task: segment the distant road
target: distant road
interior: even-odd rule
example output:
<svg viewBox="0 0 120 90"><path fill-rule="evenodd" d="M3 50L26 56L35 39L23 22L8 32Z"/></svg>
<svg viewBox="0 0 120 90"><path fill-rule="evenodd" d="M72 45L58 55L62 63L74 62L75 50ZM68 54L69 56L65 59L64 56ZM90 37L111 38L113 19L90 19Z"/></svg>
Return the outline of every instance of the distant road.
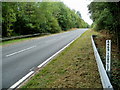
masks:
<svg viewBox="0 0 120 90"><path fill-rule="evenodd" d="M5 88L9 88L11 86L20 79L28 73L29 73L30 69L35 68L40 64L43 62L55 53L62 48L71 41L80 35L84 33L87 29L79 29L77 30L71 31L54 35L41 38L32 39L30 40L15 44L7 46L2 47L2 71L2 83L3 83L2 87Z"/></svg>

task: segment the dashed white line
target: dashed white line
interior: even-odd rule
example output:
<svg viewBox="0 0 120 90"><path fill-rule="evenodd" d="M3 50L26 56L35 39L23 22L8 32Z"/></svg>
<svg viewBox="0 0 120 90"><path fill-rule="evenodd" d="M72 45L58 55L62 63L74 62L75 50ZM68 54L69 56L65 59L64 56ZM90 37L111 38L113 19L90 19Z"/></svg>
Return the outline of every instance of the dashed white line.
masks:
<svg viewBox="0 0 120 90"><path fill-rule="evenodd" d="M6 57L13 56L14 55L25 51L36 47L37 46L33 46L28 48L27 48L13 53L11 54L6 55Z"/></svg>
<svg viewBox="0 0 120 90"><path fill-rule="evenodd" d="M49 61L62 51L66 48L72 43L79 37L81 36L81 34L78 36L73 40L61 49L53 55L46 60L41 64L36 67L39 68L40 68L44 66L49 62L51 62ZM21 84L29 77L36 72L31 70L35 69L34 68L34 67L30 69L30 72L17 82L8 89L8 90L11 89L9 90L16 88Z"/></svg>

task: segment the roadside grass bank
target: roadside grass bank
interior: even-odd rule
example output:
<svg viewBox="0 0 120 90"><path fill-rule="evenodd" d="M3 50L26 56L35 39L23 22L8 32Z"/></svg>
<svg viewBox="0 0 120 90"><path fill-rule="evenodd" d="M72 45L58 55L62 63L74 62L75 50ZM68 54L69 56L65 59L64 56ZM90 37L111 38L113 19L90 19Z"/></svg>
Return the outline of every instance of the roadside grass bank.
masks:
<svg viewBox="0 0 120 90"><path fill-rule="evenodd" d="M47 35L43 35L32 37L23 38L10 40L8 41L4 41L0 42L0 45L4 45L2 46L6 45L18 43L24 41L32 39L34 39L42 37L49 36L57 34L66 32L78 29L79 28L74 28L70 29L66 31L62 31L58 33L51 34Z"/></svg>
<svg viewBox="0 0 120 90"><path fill-rule="evenodd" d="M120 51L118 51L116 44L115 37L114 39L112 34L111 34L106 30L107 31L104 30L100 32L94 39L100 55L103 63L105 68L106 63L106 40L111 40L111 63L112 61L111 66L111 80L110 78L111 84L112 84L114 89L117 90L119 90L120 88Z"/></svg>
<svg viewBox="0 0 120 90"><path fill-rule="evenodd" d="M8 41L0 42L0 45L4 45L16 43L27 40L32 39L30 38L23 38L19 39L11 40Z"/></svg>
<svg viewBox="0 0 120 90"><path fill-rule="evenodd" d="M102 88L102 87L98 70L95 58L94 59L94 54L91 41L91 35L93 34L97 34L97 33L91 30L88 30L80 37L68 47L57 56L49 63L37 73L29 80L22 86L19 88Z"/></svg>

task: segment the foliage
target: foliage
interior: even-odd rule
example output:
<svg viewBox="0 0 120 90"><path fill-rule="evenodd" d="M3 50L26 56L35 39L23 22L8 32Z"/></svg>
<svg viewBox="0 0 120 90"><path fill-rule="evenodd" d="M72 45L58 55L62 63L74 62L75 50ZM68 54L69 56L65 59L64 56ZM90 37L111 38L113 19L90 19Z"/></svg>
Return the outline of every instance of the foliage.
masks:
<svg viewBox="0 0 120 90"><path fill-rule="evenodd" d="M91 14L91 18L93 19L94 23L93 22L92 27L96 30L100 31L101 30L108 30L112 35L110 36L115 36L111 38L114 38L110 40L112 40L112 43L117 42L114 44L117 44L117 50L115 51L116 53L118 49L118 52L119 50L118 55L120 51L120 7L119 2L93 2L87 7L89 7L89 11ZM116 89L120 88L119 79L116 78L119 78L119 70L118 72L114 72L118 70L113 70L112 72L112 76L111 80L114 88ZM118 61L113 59L113 62L111 63L114 63L113 68L119 68L118 65L119 67L119 63ZM115 59L115 54L114 57ZM107 34L106 35L107 37Z"/></svg>
<svg viewBox="0 0 120 90"><path fill-rule="evenodd" d="M5 32L6 36L11 36L13 31L13 24L16 20L16 16L14 11L12 5L6 4L7 3L3 4L1 5L3 5L2 10L3 8L3 13L2 11L3 16L2 21L4 25L3 26L5 30L7 30ZM4 27L4 26L5 26L6 27ZM4 35L4 32L3 33Z"/></svg>
<svg viewBox="0 0 120 90"><path fill-rule="evenodd" d="M61 2L3 2L2 5L2 17L3 33L3 37L13 36L18 35L22 35L38 33L56 33L61 31L62 30L67 30L71 28L75 28L86 27L89 25L83 21L80 16L80 12L79 15L74 11L69 9L68 7Z"/></svg>
<svg viewBox="0 0 120 90"><path fill-rule="evenodd" d="M114 34L115 34L115 36L118 48L120 51L120 29L119 31L120 25L120 7L119 2L92 2L88 7L89 9L90 14L91 12L91 20L92 18L94 22L92 26L93 26L94 29L99 31L102 30L108 30Z"/></svg>

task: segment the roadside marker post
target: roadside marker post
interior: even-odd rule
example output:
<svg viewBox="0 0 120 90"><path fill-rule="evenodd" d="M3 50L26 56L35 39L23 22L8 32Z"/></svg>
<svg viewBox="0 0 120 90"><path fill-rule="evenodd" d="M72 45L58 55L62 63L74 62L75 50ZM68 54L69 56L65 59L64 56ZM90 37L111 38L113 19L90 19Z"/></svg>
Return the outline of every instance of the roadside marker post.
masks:
<svg viewBox="0 0 120 90"><path fill-rule="evenodd" d="M99 54L96 46L93 38L94 38L93 34L91 37L94 53L95 57L97 63L98 69L100 76L103 88L103 90L114 90L109 78L106 71L101 59L100 55Z"/></svg>
<svg viewBox="0 0 120 90"><path fill-rule="evenodd" d="M110 79L111 67L111 40L106 40L106 71Z"/></svg>

